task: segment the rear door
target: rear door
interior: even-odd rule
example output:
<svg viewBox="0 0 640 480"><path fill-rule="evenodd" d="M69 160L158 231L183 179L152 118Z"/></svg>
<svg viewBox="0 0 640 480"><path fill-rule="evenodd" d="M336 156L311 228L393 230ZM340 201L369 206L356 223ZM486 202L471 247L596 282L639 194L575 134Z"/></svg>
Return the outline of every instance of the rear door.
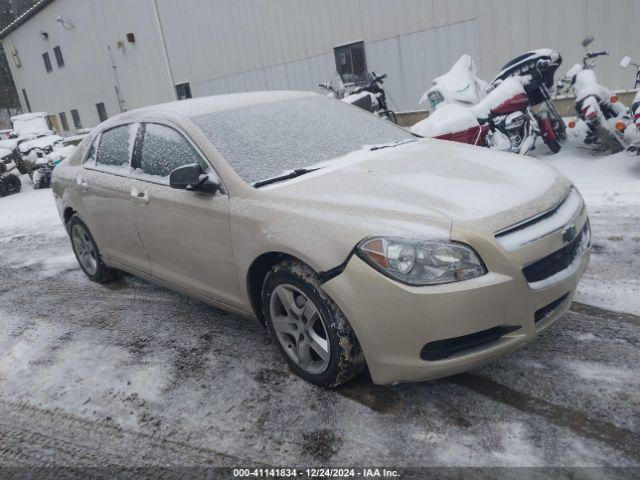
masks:
<svg viewBox="0 0 640 480"><path fill-rule="evenodd" d="M143 125L142 144L136 152L133 163L133 191L141 199L136 206L136 224L150 261L152 275L175 285L231 305L241 305L230 240L229 213L229 196L222 191L215 194L173 189L169 185L169 173L179 166L198 163L213 176L217 174L193 142L178 127L157 123L147 123Z"/></svg>
<svg viewBox="0 0 640 480"><path fill-rule="evenodd" d="M102 253L109 260L118 262L126 266L145 273L150 273L150 265L135 225L135 207L131 193L130 160L139 124L135 123L116 126L101 133L92 146L80 172L76 177L82 208L82 219L89 227Z"/></svg>

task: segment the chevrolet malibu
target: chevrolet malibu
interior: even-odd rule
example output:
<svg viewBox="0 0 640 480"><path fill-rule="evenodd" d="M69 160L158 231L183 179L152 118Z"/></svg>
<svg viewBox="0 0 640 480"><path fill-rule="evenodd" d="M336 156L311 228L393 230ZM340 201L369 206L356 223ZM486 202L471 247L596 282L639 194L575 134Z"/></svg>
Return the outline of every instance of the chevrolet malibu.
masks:
<svg viewBox="0 0 640 480"><path fill-rule="evenodd" d="M99 125L53 173L53 194L82 271L94 282L109 282L122 270L264 324L291 368L306 381L329 387L344 383L367 367L375 383L382 384L433 379L471 369L525 344L565 313L590 255L590 226L582 197L568 179L536 160L450 142L418 138L396 126L349 105L308 92L260 92L200 98L144 108L119 115Z"/></svg>

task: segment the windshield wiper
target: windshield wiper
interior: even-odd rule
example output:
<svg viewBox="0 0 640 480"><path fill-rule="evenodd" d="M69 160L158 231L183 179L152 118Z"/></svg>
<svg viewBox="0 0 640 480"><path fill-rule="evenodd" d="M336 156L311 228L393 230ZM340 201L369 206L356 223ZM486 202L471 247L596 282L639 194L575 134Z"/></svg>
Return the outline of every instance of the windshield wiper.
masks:
<svg viewBox="0 0 640 480"><path fill-rule="evenodd" d="M372 151L381 149L386 148L394 147L408 143L414 142L418 140L415 139L407 139L405 140L397 141L385 144L376 145L372 146L369 150Z"/></svg>
<svg viewBox="0 0 640 480"><path fill-rule="evenodd" d="M253 183L253 186L256 188L266 185L289 179L295 178L300 176L314 171L319 170L319 168L298 168L287 174L260 181Z"/></svg>

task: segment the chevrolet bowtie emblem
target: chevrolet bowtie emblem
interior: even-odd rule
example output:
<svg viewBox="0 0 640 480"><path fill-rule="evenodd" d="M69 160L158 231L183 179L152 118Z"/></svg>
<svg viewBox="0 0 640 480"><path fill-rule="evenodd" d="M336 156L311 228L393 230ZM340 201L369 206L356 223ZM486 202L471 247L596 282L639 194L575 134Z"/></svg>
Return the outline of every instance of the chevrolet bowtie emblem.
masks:
<svg viewBox="0 0 640 480"><path fill-rule="evenodd" d="M577 233L577 231L575 225L572 225L568 227L562 232L562 239L563 241L568 243L572 241L576 237Z"/></svg>

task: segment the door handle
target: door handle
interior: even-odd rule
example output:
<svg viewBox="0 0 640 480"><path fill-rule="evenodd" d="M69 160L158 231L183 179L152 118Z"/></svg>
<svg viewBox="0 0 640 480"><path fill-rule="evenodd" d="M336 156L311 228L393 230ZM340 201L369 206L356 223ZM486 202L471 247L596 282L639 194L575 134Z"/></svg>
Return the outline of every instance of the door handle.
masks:
<svg viewBox="0 0 640 480"><path fill-rule="evenodd" d="M149 198L146 191L140 191L136 188L132 188L131 191L131 196L134 202L145 204L147 204L149 200Z"/></svg>
<svg viewBox="0 0 640 480"><path fill-rule="evenodd" d="M87 180L86 180L80 176L77 176L76 178L76 182L79 187L84 190L87 190L88 188L88 184Z"/></svg>

